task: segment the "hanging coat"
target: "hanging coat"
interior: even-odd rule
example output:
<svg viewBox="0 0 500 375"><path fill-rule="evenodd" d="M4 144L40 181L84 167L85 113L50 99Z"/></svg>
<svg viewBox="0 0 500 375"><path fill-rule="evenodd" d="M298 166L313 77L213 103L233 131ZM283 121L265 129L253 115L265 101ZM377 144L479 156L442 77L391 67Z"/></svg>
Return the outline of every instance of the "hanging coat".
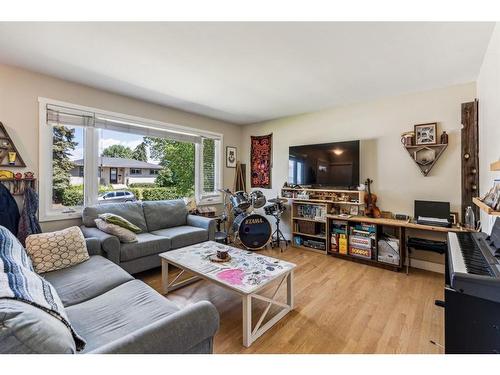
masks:
<svg viewBox="0 0 500 375"><path fill-rule="evenodd" d="M26 238L31 234L42 233L37 217L38 205L38 195L35 190L30 187L26 187L24 194L24 204L19 224L19 228L17 237L24 246Z"/></svg>
<svg viewBox="0 0 500 375"><path fill-rule="evenodd" d="M18 227L20 216L18 207L16 202L14 198L8 189L0 182L0 224L8 229L16 236L18 231Z"/></svg>

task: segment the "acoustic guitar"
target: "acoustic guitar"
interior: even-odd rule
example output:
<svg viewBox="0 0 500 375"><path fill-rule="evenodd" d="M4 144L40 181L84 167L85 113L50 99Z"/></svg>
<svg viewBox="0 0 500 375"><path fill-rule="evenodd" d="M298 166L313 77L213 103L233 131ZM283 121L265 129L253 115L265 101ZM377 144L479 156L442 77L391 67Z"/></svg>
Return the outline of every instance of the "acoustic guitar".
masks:
<svg viewBox="0 0 500 375"><path fill-rule="evenodd" d="M364 201L366 206L365 211L365 215L368 217L379 218L381 217L381 213L380 209L376 206L377 197L376 195L371 193L371 189L370 186L373 181L368 178L367 178L365 182L365 184L367 187L367 194L365 194Z"/></svg>

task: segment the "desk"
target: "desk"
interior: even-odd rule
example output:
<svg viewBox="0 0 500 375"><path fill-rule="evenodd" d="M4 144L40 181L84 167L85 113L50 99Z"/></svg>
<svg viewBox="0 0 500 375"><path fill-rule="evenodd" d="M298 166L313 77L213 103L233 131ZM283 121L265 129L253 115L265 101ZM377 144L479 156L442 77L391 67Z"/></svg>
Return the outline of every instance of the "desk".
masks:
<svg viewBox="0 0 500 375"><path fill-rule="evenodd" d="M401 220L382 218L371 218L364 216L352 216L348 218L336 215L326 214L326 221L327 232L326 237L326 253L338 257L376 266L398 270L402 269L405 265L406 260L406 273L408 274L410 265L409 250L406 244L406 229L411 229L432 232L446 233L449 232L468 232L465 228L454 226L449 228L436 226L432 226L420 224L407 220ZM361 259L349 254L342 254L331 251L331 247L330 228L333 221L345 221L347 226L351 223L358 223L373 224L377 226L377 237L383 231L383 227L392 227L399 238L400 254L400 261L399 265L394 265L382 262L377 259ZM376 242L376 247L379 245Z"/></svg>
<svg viewBox="0 0 500 375"><path fill-rule="evenodd" d="M455 226L449 227L450 228L444 227L432 226L420 224L407 220L401 220L382 218L372 218L364 216L352 216L349 218L341 217L337 215L326 215L326 217L337 220L341 220L374 224L392 226L402 227L423 230L437 232L467 232L468 230L464 228Z"/></svg>

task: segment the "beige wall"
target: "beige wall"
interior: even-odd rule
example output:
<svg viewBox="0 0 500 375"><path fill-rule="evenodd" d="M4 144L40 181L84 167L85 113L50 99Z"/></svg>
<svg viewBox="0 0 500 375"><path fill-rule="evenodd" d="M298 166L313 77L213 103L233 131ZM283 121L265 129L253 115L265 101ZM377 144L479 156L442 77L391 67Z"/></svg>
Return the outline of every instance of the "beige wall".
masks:
<svg viewBox="0 0 500 375"><path fill-rule="evenodd" d="M461 199L460 158L461 103L473 100L476 92L474 82L415 94L406 95L342 107L265 122L244 127L242 143L243 148L242 161L249 164L250 136L273 133L273 167L272 174L273 188L264 192L268 197L276 195L287 179L288 167L288 146L295 145L321 143L361 139L361 149L360 182L369 177L374 180L373 189L379 198L378 204L381 209L398 213L413 214L414 199L450 201L452 211L459 211ZM445 130L449 133L449 146L427 177L423 177L399 141L401 133L413 129L413 124L438 122L438 132Z"/></svg>
<svg viewBox="0 0 500 375"><path fill-rule="evenodd" d="M224 151L226 145L236 146L240 151L241 127L221 121L153 104L44 75L13 67L0 65L0 120L4 125L15 143L27 166L26 170L32 170L38 178L38 97L44 97L102 109L191 127L224 134ZM49 222L43 224L43 230L51 230L78 223L77 219L63 222ZM224 169L223 178L225 187L232 187L235 169Z"/></svg>
<svg viewBox="0 0 500 375"><path fill-rule="evenodd" d="M480 192L483 196L492 186L494 178L500 179L500 172L494 172L490 171L490 165L493 161L500 160L500 107L499 103L500 95L500 24L497 23L493 33L486 53L483 62L478 79L477 86L479 102L479 146L480 154L479 158L480 164L479 170L480 176ZM484 231L489 233L495 217L486 215L488 214L481 212L481 219Z"/></svg>

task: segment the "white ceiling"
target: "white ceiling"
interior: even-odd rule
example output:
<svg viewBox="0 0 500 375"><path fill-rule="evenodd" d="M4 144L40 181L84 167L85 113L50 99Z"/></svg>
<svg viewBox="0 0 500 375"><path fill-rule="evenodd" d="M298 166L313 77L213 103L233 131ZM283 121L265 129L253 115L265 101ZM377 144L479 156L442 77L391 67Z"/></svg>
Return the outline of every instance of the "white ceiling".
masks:
<svg viewBox="0 0 500 375"><path fill-rule="evenodd" d="M325 23L0 23L0 62L21 67L118 93L240 124L250 123L388 96L475 81L494 25L490 23L405 23L329 22Z"/></svg>

